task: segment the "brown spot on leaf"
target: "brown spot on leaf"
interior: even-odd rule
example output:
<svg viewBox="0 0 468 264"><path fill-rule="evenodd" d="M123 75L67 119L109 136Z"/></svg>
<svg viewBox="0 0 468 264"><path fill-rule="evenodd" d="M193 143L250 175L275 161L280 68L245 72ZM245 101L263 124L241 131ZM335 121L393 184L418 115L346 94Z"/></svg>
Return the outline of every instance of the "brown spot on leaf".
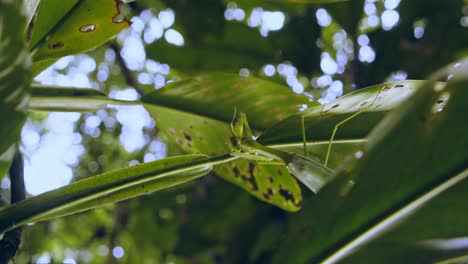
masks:
<svg viewBox="0 0 468 264"><path fill-rule="evenodd" d="M386 91L391 89L391 87L390 86L386 86L382 88L382 91Z"/></svg>
<svg viewBox="0 0 468 264"><path fill-rule="evenodd" d="M272 196L274 194L274 190L271 188L269 188L267 189L268 195Z"/></svg>
<svg viewBox="0 0 468 264"><path fill-rule="evenodd" d="M405 86L400 84L398 85L396 85L395 88L401 88Z"/></svg>
<svg viewBox="0 0 468 264"><path fill-rule="evenodd" d="M293 203L294 204L296 203L294 195L288 190L284 188L280 185L279 188L279 192L280 196L281 196L287 201L289 201Z"/></svg>
<svg viewBox="0 0 468 264"><path fill-rule="evenodd" d="M62 42L56 42L52 43L48 45L49 49L56 49L64 47L64 43Z"/></svg>
<svg viewBox="0 0 468 264"><path fill-rule="evenodd" d="M191 139L190 135L183 131L183 135L186 140L190 142L192 141L192 137Z"/></svg>
<svg viewBox="0 0 468 264"><path fill-rule="evenodd" d="M363 102L359 105L362 107L368 104L368 102L366 101Z"/></svg>
<svg viewBox="0 0 468 264"><path fill-rule="evenodd" d="M339 106L339 104L336 104L331 107L334 108L335 108Z"/></svg>
<svg viewBox="0 0 468 264"><path fill-rule="evenodd" d="M257 191L258 189L258 185L256 181L255 174L254 176L255 170L255 165L253 162L249 162L249 177L248 177L244 175L242 177L245 181L249 182L252 187L252 190Z"/></svg>
<svg viewBox="0 0 468 264"><path fill-rule="evenodd" d="M176 135L176 133L174 129L173 128L169 128L169 132L173 135Z"/></svg>
<svg viewBox="0 0 468 264"><path fill-rule="evenodd" d="M256 181L255 178L251 177L247 177L246 175L242 175L241 178L244 181L250 185L251 189L251 190L256 191L258 191L258 186Z"/></svg>

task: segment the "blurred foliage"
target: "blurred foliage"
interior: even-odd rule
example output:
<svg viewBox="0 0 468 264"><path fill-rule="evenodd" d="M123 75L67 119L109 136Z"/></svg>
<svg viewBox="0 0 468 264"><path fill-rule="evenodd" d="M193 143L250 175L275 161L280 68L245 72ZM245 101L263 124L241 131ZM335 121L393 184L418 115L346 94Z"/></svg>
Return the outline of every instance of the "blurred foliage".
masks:
<svg viewBox="0 0 468 264"><path fill-rule="evenodd" d="M390 30L383 30L381 26L362 28L364 1L354 0L330 4L301 1L213 0L195 2L188 0L138 0L129 4L135 17L149 9L154 16L170 7L175 12L175 22L173 27L183 34L185 46L179 47L170 44L163 38L145 44L146 54L149 59L170 65L171 71L165 78L175 80L196 74L215 71L238 73L241 68L248 68L249 74L287 85L287 77L276 73L271 79L263 71L264 64L272 64L278 71L278 64L294 65L298 78L306 92L317 98L325 97L327 85L318 85L317 78L324 74L320 65L323 52L328 52L335 61L348 42L353 44L342 73L333 74L332 78L343 82L345 93L356 87L364 87L385 82L397 71L404 71L409 79L426 79L429 74L447 64L468 54L468 30L460 24L461 19L468 16L468 4L462 0L438 1L417 0L401 1L397 9L400 19L397 25ZM26 226L21 249L16 258L17 263L35 262L40 256L49 255L51 262L61 262L67 257L73 257L79 263L268 263L285 260L290 263L302 263L306 260L318 259L328 253L317 249L325 246L319 238L311 238L315 227L312 220L321 224L323 239L335 222L343 223L342 228L355 225L345 213L339 215L325 214L334 209L333 198L327 201L327 193L319 197L305 191L304 209L297 214L288 213L255 198L241 189L214 176L214 174L183 185L94 210L58 219ZM346 262L352 263L409 262L425 262L440 261L468 254L465 248L449 251L434 247L431 243L438 239L467 237L466 226L452 224L468 222L464 200L467 190L466 181L442 195L411 217L402 225L350 257ZM180 148L160 132L158 124L142 129L147 143L137 151L127 152L119 140L123 128L117 117L117 109L108 109L93 113L82 114L74 130L81 135L84 152L74 170L76 180L144 161L145 154L151 152L150 143L155 140L167 142L168 156L182 153ZM98 67L89 74L92 81L105 93L127 89L147 69L125 72L112 46L106 44L84 55L94 59ZM269 32L266 37L262 36L258 27L249 27L247 20L252 11L259 6L264 10L285 12L285 22L281 30ZM371 63L358 60L359 47L356 39L362 34L367 34L376 59ZM227 21L224 16L225 9L233 3L244 11L246 18L241 21ZM85 131L85 121L92 115L106 116L94 134ZM320 7L326 9L333 19L330 25L323 27L317 21L317 11ZM372 203L375 197L363 197L369 210L363 210L357 205L350 206L356 217L378 207ZM390 180L385 189L390 197L399 192L398 184ZM98 77L98 72L104 63L109 69L109 77L103 82ZM120 245L126 252L121 259L112 258L112 249ZM411 188L410 195L398 200L402 205L421 193ZM424 25L424 35L419 39L414 36L415 25ZM384 11L384 1L376 1L377 17ZM38 125L44 118L43 114L29 116ZM345 39L342 44L336 41L338 32L345 32ZM442 154L448 159L455 154L444 148ZM432 182L418 190L422 191L437 184ZM78 67L80 63L76 59L68 67ZM404 158L409 161L418 157L417 153ZM466 164L465 152L460 151L459 156ZM407 164L402 160L397 166L406 168ZM105 58L110 53L116 55L117 59ZM429 162L435 166L439 161L435 158ZM2 198L7 197L7 192L1 189ZM392 158L399 158L400 152L396 151ZM35 62L35 68L46 68ZM387 147L392 148L394 142L388 142ZM464 125L456 131L466 131ZM369 193L379 194L377 188ZM459 134L451 138L467 137ZM57 71L67 73L67 68ZM391 209L399 208L393 203ZM441 138L431 138L435 142Z"/></svg>

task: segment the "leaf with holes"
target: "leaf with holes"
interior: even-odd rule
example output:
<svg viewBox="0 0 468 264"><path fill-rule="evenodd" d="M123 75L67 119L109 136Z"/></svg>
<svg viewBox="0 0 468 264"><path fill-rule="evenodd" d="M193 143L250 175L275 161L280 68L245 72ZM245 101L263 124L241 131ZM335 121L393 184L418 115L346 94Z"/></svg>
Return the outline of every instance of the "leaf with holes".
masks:
<svg viewBox="0 0 468 264"><path fill-rule="evenodd" d="M70 11L78 2L78 0L71 0L67 1L57 0L41 0L38 5L36 10L37 14L34 23L29 26L33 26L30 43L29 42L30 47L35 47L39 41L45 38L52 30Z"/></svg>
<svg viewBox="0 0 468 264"><path fill-rule="evenodd" d="M42 23L37 26L38 44L33 58L35 62L46 61L34 67L40 67L33 72L37 73L55 60L63 56L85 52L98 46L104 43L130 25L130 21L125 17L129 12L129 7L118 0L84 0L79 2L72 8L70 8L71 4L64 4L63 11L69 10L61 19L57 20L60 14L55 14L53 19L47 19L50 8L45 9L39 8L38 20ZM44 33L47 29L51 30L47 33ZM42 37L45 35L49 36L46 38ZM41 15L41 11L46 13ZM44 15L46 18L42 19ZM55 23L53 27L50 26Z"/></svg>
<svg viewBox="0 0 468 264"><path fill-rule="evenodd" d="M161 89L142 97L145 106L168 137L177 143L185 151L192 153L203 153L214 155L230 152L230 138L231 134L230 125L234 110L246 112L252 129L260 131L293 113L302 105L310 103L307 98L292 93L289 88L272 82L252 77L242 77L238 75L218 73L199 76L191 80L172 83ZM229 164L218 165L215 170L221 177L243 188L261 200L268 202L290 211L298 211L301 198L301 191L295 179L290 175L285 167L259 164L244 160L237 160Z"/></svg>
<svg viewBox="0 0 468 264"><path fill-rule="evenodd" d="M291 229L289 235L274 258L273 263L293 262L298 263L314 262L326 263L347 262L353 252L402 222L418 210L447 191L452 187L467 180L468 146L468 123L464 122L468 109L465 99L468 95L468 82L456 80L445 85L427 82L409 99L409 103L404 104L386 117L371 133L360 155L346 164L338 174L336 180L327 186L312 200L308 201L298 216L289 225ZM462 227L456 231L438 232L448 228L440 229L428 224L420 238L425 239L438 234L443 238L457 237L466 235L466 221L466 216L462 219L452 219L452 224ZM417 247L418 237L411 236L406 242Z"/></svg>
<svg viewBox="0 0 468 264"><path fill-rule="evenodd" d="M15 153L16 149L16 144L19 138L20 131L25 119L25 113L27 109L29 97L30 68L31 64L30 57L25 47L24 36L24 29L26 18L21 15L21 1L2 1L0 11L0 115L2 119L0 127L0 180L4 176Z"/></svg>

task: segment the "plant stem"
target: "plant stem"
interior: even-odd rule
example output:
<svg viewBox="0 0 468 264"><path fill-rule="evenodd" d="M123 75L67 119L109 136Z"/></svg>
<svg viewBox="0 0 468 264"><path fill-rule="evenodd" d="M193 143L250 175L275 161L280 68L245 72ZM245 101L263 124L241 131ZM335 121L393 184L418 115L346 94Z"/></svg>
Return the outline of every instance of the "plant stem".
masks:
<svg viewBox="0 0 468 264"><path fill-rule="evenodd" d="M22 155L18 152L14 158L9 172L10 176L11 184L11 204L18 202L25 199L24 172L24 167ZM18 227L5 233L2 240L0 242L0 264L8 263L15 255L19 247L21 241L22 227Z"/></svg>

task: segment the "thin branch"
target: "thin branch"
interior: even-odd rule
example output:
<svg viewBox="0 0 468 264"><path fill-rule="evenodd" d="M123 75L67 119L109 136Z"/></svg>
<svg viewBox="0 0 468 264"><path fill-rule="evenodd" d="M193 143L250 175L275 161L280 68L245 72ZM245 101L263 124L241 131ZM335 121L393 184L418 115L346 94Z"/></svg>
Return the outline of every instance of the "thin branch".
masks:
<svg viewBox="0 0 468 264"><path fill-rule="evenodd" d="M111 252L108 256L107 264L114 264L118 263L117 259L114 257L112 252L116 245L117 245L117 241L120 234L122 230L124 230L128 224L129 218L129 210L130 200L125 200L123 201L118 203L115 212L115 216L114 222L115 224L114 228L111 233L109 241L109 249Z"/></svg>
<svg viewBox="0 0 468 264"><path fill-rule="evenodd" d="M16 203L25 199L25 195L24 174L24 167L22 155L18 152L14 158L9 172L11 181L11 204ZM21 241L22 227L18 227L9 231L4 234L3 238L0 242L0 264L7 263L14 257L19 247Z"/></svg>
<svg viewBox="0 0 468 264"><path fill-rule="evenodd" d="M126 84L134 88L141 95L145 94L145 90L144 89L140 87L133 74L128 68L121 54L121 48L117 42L113 41L109 43L110 48L115 52L116 56L116 60L121 70Z"/></svg>

